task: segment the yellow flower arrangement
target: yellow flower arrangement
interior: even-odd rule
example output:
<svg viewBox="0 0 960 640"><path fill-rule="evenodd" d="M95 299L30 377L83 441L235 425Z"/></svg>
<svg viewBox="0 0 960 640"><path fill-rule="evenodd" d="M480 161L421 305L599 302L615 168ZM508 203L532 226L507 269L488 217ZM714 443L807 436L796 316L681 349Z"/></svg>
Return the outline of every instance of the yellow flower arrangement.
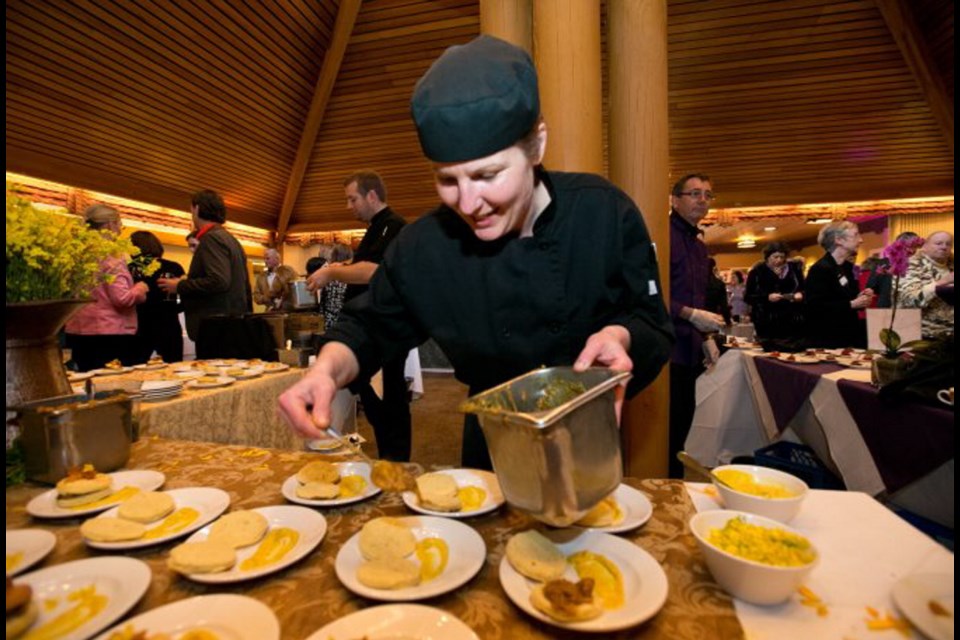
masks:
<svg viewBox="0 0 960 640"><path fill-rule="evenodd" d="M100 262L108 257L138 256L139 251L130 241L91 229L78 217L40 209L14 193L7 182L6 193L6 303L88 297L96 286L113 278L100 270ZM155 262L142 270L147 274L159 267L159 263Z"/></svg>

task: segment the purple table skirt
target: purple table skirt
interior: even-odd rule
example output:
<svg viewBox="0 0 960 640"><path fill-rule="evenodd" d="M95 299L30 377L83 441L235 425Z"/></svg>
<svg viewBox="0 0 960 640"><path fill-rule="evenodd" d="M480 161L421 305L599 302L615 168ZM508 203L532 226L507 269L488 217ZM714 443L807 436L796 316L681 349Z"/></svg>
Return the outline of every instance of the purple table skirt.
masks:
<svg viewBox="0 0 960 640"><path fill-rule="evenodd" d="M771 407L778 431L782 432L789 424L801 407L806 402L822 375L836 371L843 367L839 365L826 363L818 364L791 364L772 358L759 356L753 359L760 379Z"/></svg>
<svg viewBox="0 0 960 640"><path fill-rule="evenodd" d="M866 383L840 379L837 386L873 458L888 492L892 493L923 477L954 457L954 414L951 410L910 401L897 401L885 402L880 399L876 388Z"/></svg>

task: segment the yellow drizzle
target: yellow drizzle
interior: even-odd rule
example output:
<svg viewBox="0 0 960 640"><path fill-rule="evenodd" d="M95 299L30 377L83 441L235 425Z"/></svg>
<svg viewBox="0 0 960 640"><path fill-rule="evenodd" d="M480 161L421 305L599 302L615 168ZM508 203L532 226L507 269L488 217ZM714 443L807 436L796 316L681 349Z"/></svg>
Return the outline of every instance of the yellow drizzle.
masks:
<svg viewBox="0 0 960 640"><path fill-rule="evenodd" d="M295 547L299 539L299 533L293 529L282 527L269 531L254 553L240 564L240 570L247 571L258 569L278 562L291 550Z"/></svg>
<svg viewBox="0 0 960 640"><path fill-rule="evenodd" d="M440 538L426 538L417 542L416 549L416 554L421 564L421 581L426 582L439 576L444 570L448 562L449 552L448 546L444 540Z"/></svg>
<svg viewBox="0 0 960 640"><path fill-rule="evenodd" d="M13 554L6 554L6 572L10 573L23 562L24 555L25 554L21 551Z"/></svg>
<svg viewBox="0 0 960 640"><path fill-rule="evenodd" d="M132 486L126 486L112 494L94 502L67 508L75 511L91 509L124 501L135 495L141 491L140 487Z"/></svg>
<svg viewBox="0 0 960 640"><path fill-rule="evenodd" d="M486 499L486 491L482 488L474 486L466 486L458 488L458 496L462 505L462 511L472 511L480 508Z"/></svg>
<svg viewBox="0 0 960 640"><path fill-rule="evenodd" d="M168 516L157 526L149 530L143 535L142 539L147 540L159 538L174 534L184 529L196 520L199 516L199 512L195 509L188 507L177 510Z"/></svg>
<svg viewBox="0 0 960 640"><path fill-rule="evenodd" d="M349 498L357 496L363 493L367 486L366 480L361 475L347 475L341 477L339 485L340 489L339 497L344 498Z"/></svg>
<svg viewBox="0 0 960 640"><path fill-rule="evenodd" d="M188 631L181 636L179 640L219 640L220 636L211 631L204 629L196 629Z"/></svg>
<svg viewBox="0 0 960 640"><path fill-rule="evenodd" d="M572 565L581 579L592 578L595 583L594 591L604 609L615 609L624 605L624 591L622 575L618 567L605 556L588 551L580 551L573 554L566 559Z"/></svg>
<svg viewBox="0 0 960 640"><path fill-rule="evenodd" d="M48 622L32 630L25 636L24 640L55 640L75 630L100 613L107 606L108 598L104 595L97 593L94 584L72 592L66 596L67 600L76 604Z"/></svg>

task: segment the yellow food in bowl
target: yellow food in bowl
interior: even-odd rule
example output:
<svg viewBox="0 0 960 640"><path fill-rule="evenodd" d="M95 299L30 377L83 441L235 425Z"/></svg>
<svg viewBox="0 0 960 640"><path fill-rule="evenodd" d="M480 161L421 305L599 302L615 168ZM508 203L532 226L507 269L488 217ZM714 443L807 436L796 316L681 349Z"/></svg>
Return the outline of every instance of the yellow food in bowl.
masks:
<svg viewBox="0 0 960 640"><path fill-rule="evenodd" d="M778 499L794 497L798 495L780 484L757 482L752 475L746 472L732 469L715 471L716 475L726 482L734 489L743 493L764 498Z"/></svg>
<svg viewBox="0 0 960 640"><path fill-rule="evenodd" d="M722 529L714 528L710 530L707 538L709 543L722 550L733 555L749 560L775 566L794 567L810 564L816 559L816 553L808 539L797 534L778 528L768 528L750 524L738 517L730 519Z"/></svg>

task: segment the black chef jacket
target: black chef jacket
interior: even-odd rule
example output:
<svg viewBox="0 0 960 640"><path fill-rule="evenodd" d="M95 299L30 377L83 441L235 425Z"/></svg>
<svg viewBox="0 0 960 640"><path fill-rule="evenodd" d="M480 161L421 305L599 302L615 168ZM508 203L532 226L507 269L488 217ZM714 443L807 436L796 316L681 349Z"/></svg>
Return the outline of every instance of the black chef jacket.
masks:
<svg viewBox="0 0 960 640"><path fill-rule="evenodd" d="M375 371L382 359L404 352L432 337L450 359L457 378L476 393L541 366L572 365L591 334L612 323L628 328L635 374L627 393L634 393L653 380L669 357L674 332L662 296L654 250L639 210L625 194L598 175L539 172L553 200L535 222L532 238L511 234L495 241L481 241L454 211L444 205L404 228L389 248L366 293L345 305L339 322L324 338L349 345L361 364L361 377Z"/></svg>

